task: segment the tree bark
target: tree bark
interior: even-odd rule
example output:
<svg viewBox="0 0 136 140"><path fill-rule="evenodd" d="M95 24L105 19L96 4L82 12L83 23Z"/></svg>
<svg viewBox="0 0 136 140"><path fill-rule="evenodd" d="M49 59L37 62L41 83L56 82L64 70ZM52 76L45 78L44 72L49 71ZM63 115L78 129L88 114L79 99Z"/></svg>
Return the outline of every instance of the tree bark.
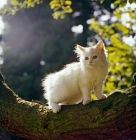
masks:
<svg viewBox="0 0 136 140"><path fill-rule="evenodd" d="M75 140L111 140L132 139L136 138L136 86L133 86L125 90L113 92L107 99L94 101L88 105L84 106L82 104L67 106L62 106L62 110L59 113L55 114L45 105L39 102L34 101L30 102L23 100L8 87L1 73L0 76L0 126L1 126L12 133L18 136L32 140Z"/></svg>

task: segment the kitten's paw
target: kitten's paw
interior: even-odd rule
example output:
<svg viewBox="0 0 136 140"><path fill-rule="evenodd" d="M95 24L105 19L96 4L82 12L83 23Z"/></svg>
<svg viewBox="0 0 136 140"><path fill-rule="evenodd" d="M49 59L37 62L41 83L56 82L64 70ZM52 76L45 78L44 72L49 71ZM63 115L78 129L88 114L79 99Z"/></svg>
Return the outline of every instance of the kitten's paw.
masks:
<svg viewBox="0 0 136 140"><path fill-rule="evenodd" d="M99 99L106 99L107 97L107 95L106 94L102 94L102 97Z"/></svg>
<svg viewBox="0 0 136 140"><path fill-rule="evenodd" d="M57 103L52 103L50 106L54 114L55 113L56 113L60 111L61 109L61 105L55 104Z"/></svg>
<svg viewBox="0 0 136 140"><path fill-rule="evenodd" d="M91 101L91 99L83 99L83 103L82 101L83 105L89 104Z"/></svg>

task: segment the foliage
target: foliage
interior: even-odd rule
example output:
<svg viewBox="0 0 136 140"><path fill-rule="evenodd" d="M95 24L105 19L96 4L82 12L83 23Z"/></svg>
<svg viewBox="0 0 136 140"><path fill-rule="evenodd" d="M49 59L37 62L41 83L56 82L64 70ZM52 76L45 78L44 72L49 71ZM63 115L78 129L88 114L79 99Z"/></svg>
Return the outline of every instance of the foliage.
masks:
<svg viewBox="0 0 136 140"><path fill-rule="evenodd" d="M7 5L6 3L4 6L0 11L0 13L1 15L6 14L11 15L15 15L17 11L19 11L21 9L34 7L37 3L38 5L43 3L43 0L23 0L23 2L21 2L18 0L10 0Z"/></svg>
<svg viewBox="0 0 136 140"><path fill-rule="evenodd" d="M13 15L19 10L24 8L28 8L33 7L37 4L42 4L44 0L22 0L20 3L20 0L10 0L9 3L4 5L4 7L0 10L0 14L13 14ZM71 7L73 1L71 0L51 0L49 4L51 9L53 9L54 13L53 12L53 17L56 19L61 18L63 19L66 15L64 14L70 13L74 10ZM123 7L127 4L127 0L110 0L112 1L106 0L100 0L100 3L103 4L109 3L109 4L113 3L115 5L113 6L118 6ZM136 3L136 0L128 0L128 1L131 5L132 3ZM96 1L94 0L90 0L91 2Z"/></svg>
<svg viewBox="0 0 136 140"><path fill-rule="evenodd" d="M122 7L126 6L127 2L131 3L129 4L136 3L136 0L114 0L109 2L114 4L114 6L118 6ZM100 0L100 3L105 3L109 1L110 0Z"/></svg>
<svg viewBox="0 0 136 140"><path fill-rule="evenodd" d="M53 17L56 19L60 18L63 19L64 18L66 13L71 13L73 11L71 7L72 1L70 0L52 0L50 3L50 8L54 10Z"/></svg>
<svg viewBox="0 0 136 140"><path fill-rule="evenodd" d="M117 86L119 89L128 87L132 85L132 73L134 73L136 65L136 57L134 51L135 53L136 47L136 42L134 39L135 43L131 47L129 44L131 43L129 42L128 41L126 45L124 38L133 37L135 36L136 38L136 35L133 29L135 25L136 17L135 15L136 13L129 8L125 11L121 9L116 9L114 12L114 17L115 15L117 19L116 22L112 23L111 23L107 25L98 20L97 20L94 18L91 19L91 23L89 27L90 31L94 30L98 36L108 44L107 47L109 55L110 67L110 71L107 81L105 89L108 93L109 92L112 90L116 89ZM132 20L128 19L130 21L126 21L125 25L122 24L121 16L124 14L128 13L131 19Z"/></svg>
<svg viewBox="0 0 136 140"><path fill-rule="evenodd" d="M11 15L17 14L15 13L21 9L25 8L29 8L33 7L37 4L42 4L43 2L43 0L25 0L22 2L21 2L18 0L10 0L7 5L6 3L3 8L0 10L0 14L10 14L8 15L13 14ZM61 18L62 19L64 18L66 13L71 13L73 11L71 7L72 1L70 0L52 0L49 4L51 9L55 10L54 11L53 16L55 19Z"/></svg>

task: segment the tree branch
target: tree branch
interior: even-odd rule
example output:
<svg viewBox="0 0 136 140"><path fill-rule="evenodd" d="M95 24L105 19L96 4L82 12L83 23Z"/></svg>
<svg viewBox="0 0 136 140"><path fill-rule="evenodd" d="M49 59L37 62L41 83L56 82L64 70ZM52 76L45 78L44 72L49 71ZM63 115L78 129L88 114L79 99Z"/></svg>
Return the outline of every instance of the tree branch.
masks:
<svg viewBox="0 0 136 140"><path fill-rule="evenodd" d="M55 114L46 106L34 101L30 102L24 100L17 96L7 85L4 80L3 76L0 73L0 126L1 126L12 133L18 136L32 140L46 140L50 139L55 140L84 140L90 139L92 140L96 139L101 140L109 140L131 138L136 138L136 85L126 90L122 91L116 91L105 100L92 101L89 105L83 106L82 104L67 106L62 106L62 110L59 113Z"/></svg>

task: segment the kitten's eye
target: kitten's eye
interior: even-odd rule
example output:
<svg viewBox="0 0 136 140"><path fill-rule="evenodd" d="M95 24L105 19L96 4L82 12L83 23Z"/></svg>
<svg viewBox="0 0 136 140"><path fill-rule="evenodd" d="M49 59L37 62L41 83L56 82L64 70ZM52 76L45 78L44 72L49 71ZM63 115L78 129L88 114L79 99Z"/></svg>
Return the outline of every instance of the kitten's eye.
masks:
<svg viewBox="0 0 136 140"><path fill-rule="evenodd" d="M93 59L96 59L98 57L95 55L94 54Z"/></svg>
<svg viewBox="0 0 136 140"><path fill-rule="evenodd" d="M90 58L86 57L85 56L85 60L88 60Z"/></svg>

